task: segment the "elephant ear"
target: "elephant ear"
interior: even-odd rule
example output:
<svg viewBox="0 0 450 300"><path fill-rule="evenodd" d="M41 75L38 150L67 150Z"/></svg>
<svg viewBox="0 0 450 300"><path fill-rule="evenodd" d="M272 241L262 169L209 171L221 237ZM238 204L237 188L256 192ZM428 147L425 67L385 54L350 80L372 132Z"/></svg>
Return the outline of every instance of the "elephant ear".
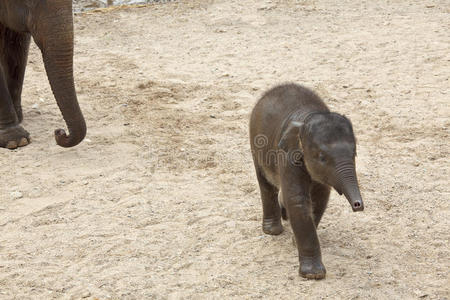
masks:
<svg viewBox="0 0 450 300"><path fill-rule="evenodd" d="M305 123L294 121L292 121L283 132L281 138L279 142L278 147L287 153L288 152L292 150L298 150L303 151L299 134L304 124Z"/></svg>

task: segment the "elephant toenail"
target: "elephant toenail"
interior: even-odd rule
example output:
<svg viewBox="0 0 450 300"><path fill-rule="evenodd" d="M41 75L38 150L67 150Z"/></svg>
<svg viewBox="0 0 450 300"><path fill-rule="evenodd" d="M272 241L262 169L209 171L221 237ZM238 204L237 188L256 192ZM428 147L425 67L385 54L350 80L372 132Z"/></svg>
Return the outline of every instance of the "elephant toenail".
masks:
<svg viewBox="0 0 450 300"><path fill-rule="evenodd" d="M18 146L21 147L22 147L29 144L29 142L27 138L23 137L19 142Z"/></svg>
<svg viewBox="0 0 450 300"><path fill-rule="evenodd" d="M6 148L11 149L16 149L17 147L17 142L15 141L9 141L6 146Z"/></svg>

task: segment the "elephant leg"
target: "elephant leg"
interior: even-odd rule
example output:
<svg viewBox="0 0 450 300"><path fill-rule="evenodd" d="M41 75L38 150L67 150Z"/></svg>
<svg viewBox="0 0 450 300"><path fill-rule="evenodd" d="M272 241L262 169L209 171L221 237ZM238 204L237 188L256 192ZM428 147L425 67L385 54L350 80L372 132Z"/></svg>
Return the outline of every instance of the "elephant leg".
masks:
<svg viewBox="0 0 450 300"><path fill-rule="evenodd" d="M302 277L313 279L321 279L325 277L326 271L321 259L321 253L320 246L312 214L311 213L312 207L310 199L306 194L298 193L294 193L292 190L288 192L284 190L283 193L284 202L287 206L287 212L295 238L299 254L300 268L299 272Z"/></svg>
<svg viewBox="0 0 450 300"><path fill-rule="evenodd" d="M262 227L264 233L272 235L278 235L282 233L283 229L281 222L281 211L280 207L278 203L278 191L276 187L269 183L257 166L256 168L257 179L259 184L262 202L263 212L263 222Z"/></svg>
<svg viewBox="0 0 450 300"><path fill-rule="evenodd" d="M22 128L19 124L20 123L9 88L9 71L8 56L13 50L9 43L9 36L12 32L1 24L0 27L0 50L1 48L0 57L0 147L5 147L10 149L14 149L18 147L27 145L29 142L29 133Z"/></svg>
<svg viewBox="0 0 450 300"><path fill-rule="evenodd" d="M283 203L286 207L287 213L294 235L299 255L299 259L300 265L299 274L303 277L311 279L320 279L325 278L326 270L322 262L320 246L313 215L313 208L310 195L311 181L309 176L304 169L293 167L282 167L280 169L280 174Z"/></svg>
<svg viewBox="0 0 450 300"><path fill-rule="evenodd" d="M12 149L26 145L30 142L29 137L29 133L22 128L19 124L19 122L14 105L7 86L4 69L0 63L0 147Z"/></svg>
<svg viewBox="0 0 450 300"><path fill-rule="evenodd" d="M311 190L311 198L313 206L313 211L314 221L316 228L317 228L324 212L327 206L328 201L330 193L330 188L326 186L319 183L314 183Z"/></svg>
<svg viewBox="0 0 450 300"><path fill-rule="evenodd" d="M27 62L29 45L30 45L30 35L27 33L19 33L9 30L6 35L6 45L8 45L5 52L5 58L8 65L8 87L10 92L19 122L20 123L23 119L21 104L21 99L22 89Z"/></svg>

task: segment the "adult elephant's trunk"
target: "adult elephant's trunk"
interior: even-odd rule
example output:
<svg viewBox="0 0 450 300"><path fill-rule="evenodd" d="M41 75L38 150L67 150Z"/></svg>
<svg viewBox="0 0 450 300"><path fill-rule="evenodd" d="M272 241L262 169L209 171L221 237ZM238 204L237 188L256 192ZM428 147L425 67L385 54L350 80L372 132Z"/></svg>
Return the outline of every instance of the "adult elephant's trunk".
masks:
<svg viewBox="0 0 450 300"><path fill-rule="evenodd" d="M74 84L73 69L73 48L74 42L73 25L72 0L47 0L37 7L38 12L34 18L31 32L42 53L45 67L50 84L57 103L60 109L67 126L69 132L68 136L63 129L59 129L55 130L55 137L57 144L63 147L72 147L80 143L84 138L86 134L86 124L80 108L78 102Z"/></svg>
<svg viewBox="0 0 450 300"><path fill-rule="evenodd" d="M337 164L335 173L336 179L335 188L339 193L343 193L349 202L352 207L353 211L360 211L364 210L364 207L358 183L355 169L355 165L353 161L345 161Z"/></svg>

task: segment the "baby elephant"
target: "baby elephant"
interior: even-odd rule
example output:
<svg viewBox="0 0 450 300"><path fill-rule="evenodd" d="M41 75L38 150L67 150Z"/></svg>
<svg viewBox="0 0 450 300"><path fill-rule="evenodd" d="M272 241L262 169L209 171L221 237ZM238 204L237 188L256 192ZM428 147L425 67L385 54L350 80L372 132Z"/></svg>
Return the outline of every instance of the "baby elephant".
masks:
<svg viewBox="0 0 450 300"><path fill-rule="evenodd" d="M312 279L321 279L325 277L326 271L321 259L321 251L316 230L327 204L331 187L348 199L353 211L362 211L364 207L359 189L355 168L356 144L351 122L344 116L330 111L322 100L311 90L296 84L284 84L267 91L253 109L250 122L250 130L251 148L262 200L263 212L263 231L268 234L277 235L284 231L280 220L289 218L294 233L299 254L300 268L299 272L301 276Z"/></svg>

